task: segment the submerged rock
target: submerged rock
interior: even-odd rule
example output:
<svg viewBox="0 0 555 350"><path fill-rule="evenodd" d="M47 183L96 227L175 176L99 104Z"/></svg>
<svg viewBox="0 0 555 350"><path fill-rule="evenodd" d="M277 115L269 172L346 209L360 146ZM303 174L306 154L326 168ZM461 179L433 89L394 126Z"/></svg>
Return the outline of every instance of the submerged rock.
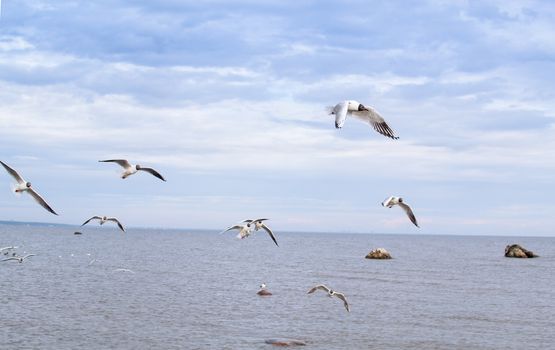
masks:
<svg viewBox="0 0 555 350"><path fill-rule="evenodd" d="M520 258L530 258L539 257L531 251L529 251L517 244L512 244L514 245L507 245L505 249L505 257Z"/></svg>
<svg viewBox="0 0 555 350"><path fill-rule="evenodd" d="M294 339L290 339L280 338L278 339L269 339L265 340L265 344L270 344L276 346L303 346L307 345L305 341Z"/></svg>
<svg viewBox="0 0 555 350"><path fill-rule="evenodd" d="M382 248L378 248L376 249L371 251L367 254L365 258L368 259L390 259L392 258L390 254L386 249Z"/></svg>

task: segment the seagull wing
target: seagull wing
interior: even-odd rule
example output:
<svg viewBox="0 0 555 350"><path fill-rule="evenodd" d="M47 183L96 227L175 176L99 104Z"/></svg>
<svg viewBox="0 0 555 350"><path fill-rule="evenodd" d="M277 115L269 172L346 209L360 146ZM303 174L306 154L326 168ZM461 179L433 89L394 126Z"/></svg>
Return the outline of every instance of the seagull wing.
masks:
<svg viewBox="0 0 555 350"><path fill-rule="evenodd" d="M270 219L266 218L261 218L263 219L259 219L251 220L254 222L262 222Z"/></svg>
<svg viewBox="0 0 555 350"><path fill-rule="evenodd" d="M411 208L406 204L402 202L401 201L398 205L405 211L411 221L415 226L419 227L419 225L417 223L417 221L413 212Z"/></svg>
<svg viewBox="0 0 555 350"><path fill-rule="evenodd" d="M276 246L280 247L279 246L275 237L273 233L265 224L261 224L261 228L265 230L270 236L272 240L273 240L276 245Z"/></svg>
<svg viewBox="0 0 555 350"><path fill-rule="evenodd" d="M123 226L118 219L114 217L111 217L106 219L107 221L111 221L117 223L118 227L124 232L125 232L125 230Z"/></svg>
<svg viewBox="0 0 555 350"><path fill-rule="evenodd" d="M11 258L7 258L0 261L18 260L20 259L18 257L9 257Z"/></svg>
<svg viewBox="0 0 555 350"><path fill-rule="evenodd" d="M0 161L0 162L9 174L20 184L25 184L26 182L16 171L4 163L5 162Z"/></svg>
<svg viewBox="0 0 555 350"><path fill-rule="evenodd" d="M350 312L350 308L348 303L344 295L345 294L335 292L333 295L340 299L344 302L344 305L347 311Z"/></svg>
<svg viewBox="0 0 555 350"><path fill-rule="evenodd" d="M393 196L392 196L388 198L382 202L382 206L387 207L390 205L394 198Z"/></svg>
<svg viewBox="0 0 555 350"><path fill-rule="evenodd" d="M333 109L330 114L335 115L335 128L339 128L343 127L347 114L348 110L348 104L347 100L342 102L338 103Z"/></svg>
<svg viewBox="0 0 555 350"><path fill-rule="evenodd" d="M221 232L220 234L222 234L231 230L237 229L240 230L244 229L245 226L243 225L237 225L239 224L232 226Z"/></svg>
<svg viewBox="0 0 555 350"><path fill-rule="evenodd" d="M37 256L34 254L28 254L24 256L21 258L25 259L32 256Z"/></svg>
<svg viewBox="0 0 555 350"><path fill-rule="evenodd" d="M41 206L53 214L58 215L47 203L33 188L29 188L27 191Z"/></svg>
<svg viewBox="0 0 555 350"><path fill-rule="evenodd" d="M319 289L325 291L329 293L330 289L324 285L322 284L315 286L308 291L307 294L310 294L314 292Z"/></svg>
<svg viewBox="0 0 555 350"><path fill-rule="evenodd" d="M247 219L242 221L244 223L251 223L255 221L255 220L250 219Z"/></svg>
<svg viewBox="0 0 555 350"><path fill-rule="evenodd" d="M100 220L103 219L99 216L94 216L84 222L81 226L83 226L90 222L91 220L96 219Z"/></svg>
<svg viewBox="0 0 555 350"><path fill-rule="evenodd" d="M151 168L140 167L139 170L145 171L162 180L162 181L166 181L162 175L155 170Z"/></svg>
<svg viewBox="0 0 555 350"><path fill-rule="evenodd" d="M131 165L127 160L123 159L112 159L110 160L99 160L99 162L112 162L116 163L122 167L126 169L131 168Z"/></svg>
<svg viewBox="0 0 555 350"><path fill-rule="evenodd" d="M376 131L385 136L394 139L398 139L394 132L388 125L383 118L377 111L370 107L365 107L368 109L361 111L354 111L350 114L355 117L361 120L370 124Z"/></svg>

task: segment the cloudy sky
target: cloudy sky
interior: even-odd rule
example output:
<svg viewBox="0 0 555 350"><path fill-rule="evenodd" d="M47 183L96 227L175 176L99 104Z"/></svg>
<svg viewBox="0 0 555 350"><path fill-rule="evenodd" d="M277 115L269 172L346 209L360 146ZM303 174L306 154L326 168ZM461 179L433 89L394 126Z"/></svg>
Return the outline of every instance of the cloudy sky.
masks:
<svg viewBox="0 0 555 350"><path fill-rule="evenodd" d="M555 235L555 94L555 5L548 1L251 1L112 0L84 1L3 0L0 21L0 159L21 172L61 215L50 215L26 195L17 197L10 192L12 180L6 173L0 174L0 219L78 224L94 214L116 215L129 226L203 228L220 229L248 217L269 216L275 230L435 234ZM336 130L324 107L351 98L378 109L401 139L389 140L357 120L348 120L342 130ZM96 162L108 158L126 158L135 163L156 167L168 180L166 184L143 172L122 181L118 165ZM412 205L422 228L413 227L400 208L385 209L379 204L389 195L399 195Z"/></svg>

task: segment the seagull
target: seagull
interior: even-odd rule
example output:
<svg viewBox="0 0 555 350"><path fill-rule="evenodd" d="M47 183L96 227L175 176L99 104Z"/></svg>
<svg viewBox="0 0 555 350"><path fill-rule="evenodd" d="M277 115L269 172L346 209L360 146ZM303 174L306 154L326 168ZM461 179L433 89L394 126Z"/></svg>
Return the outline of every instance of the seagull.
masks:
<svg viewBox="0 0 555 350"><path fill-rule="evenodd" d="M335 296L343 301L344 305L344 306L348 312L350 312L350 308L348 303L343 293L340 293L332 290L326 286L322 284L315 286L308 291L307 294L311 294L317 290L322 290L329 294L327 296L331 297Z"/></svg>
<svg viewBox="0 0 555 350"><path fill-rule="evenodd" d="M122 175L122 179L124 179L131 175L135 174L140 170L145 171L149 173L163 181L166 181L164 177L160 173L155 170L151 168L143 167L139 165L134 165L130 164L127 160L123 159L113 159L109 160L101 160L98 162L113 162L118 164L125 169Z"/></svg>
<svg viewBox="0 0 555 350"><path fill-rule="evenodd" d="M265 283L262 283L260 286L260 290L256 293L260 296L270 296L273 294L267 290L267 287Z"/></svg>
<svg viewBox="0 0 555 350"><path fill-rule="evenodd" d="M116 269L115 269L111 272L127 272L132 273L134 274L135 272L129 269L123 268L118 268Z"/></svg>
<svg viewBox="0 0 555 350"><path fill-rule="evenodd" d="M406 204L404 203L403 199L399 197L392 196L388 198L383 202L382 201L382 206L386 207L391 208L395 205L399 205L406 213L411 221L415 226L419 227L419 226L411 208Z"/></svg>
<svg viewBox="0 0 555 350"><path fill-rule="evenodd" d="M35 256L35 254L28 254L24 256L17 256L4 259L2 261L16 260L20 263L24 262L22 261L24 260L28 258L28 257Z"/></svg>
<svg viewBox="0 0 555 350"><path fill-rule="evenodd" d="M7 246L9 247L4 247L0 248L0 252L4 251L5 249L4 255L9 255L9 251L12 250L19 248L16 246Z"/></svg>
<svg viewBox="0 0 555 350"><path fill-rule="evenodd" d="M222 234L231 230L237 229L239 232L236 238L243 239L247 237L252 233L251 225L252 224L248 223L245 225L239 225L239 224L232 226L225 230L220 233L221 234Z"/></svg>
<svg viewBox="0 0 555 350"><path fill-rule="evenodd" d="M47 203L31 186L31 183L26 181L13 169L4 163L5 162L0 161L0 162L6 170L17 182L17 184L14 191L17 193L27 192L44 208L53 214L58 215Z"/></svg>
<svg viewBox="0 0 555 350"><path fill-rule="evenodd" d="M279 246L273 232L262 222L270 219L256 219L254 220L249 219L242 221L250 224L255 224L254 228L256 232L260 229L262 229L266 231L277 246Z"/></svg>
<svg viewBox="0 0 555 350"><path fill-rule="evenodd" d="M100 216L93 216L82 224L81 226L83 226L90 222L92 220L96 219L100 220L100 225L103 225L105 222L110 221L117 223L118 227L124 232L125 232L125 230L123 226L118 219L114 217Z"/></svg>
<svg viewBox="0 0 555 350"><path fill-rule="evenodd" d="M343 127L347 116L351 116L369 124L379 133L387 137L394 139L398 139L393 130L388 125L380 114L374 109L370 107L367 107L357 101L349 100L338 103L337 105L328 107L329 115L335 115L335 127L338 129Z"/></svg>

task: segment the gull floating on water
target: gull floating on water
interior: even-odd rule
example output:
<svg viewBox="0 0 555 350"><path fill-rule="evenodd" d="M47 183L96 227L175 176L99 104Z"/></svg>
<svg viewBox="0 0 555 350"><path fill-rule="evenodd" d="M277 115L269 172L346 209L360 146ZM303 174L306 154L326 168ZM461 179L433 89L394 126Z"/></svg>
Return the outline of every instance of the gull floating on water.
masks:
<svg viewBox="0 0 555 350"><path fill-rule="evenodd" d="M90 222L92 220L96 219L100 220L100 225L103 225L105 222L110 221L117 223L118 227L124 232L125 232L125 230L123 226L118 219L114 217L100 216L93 216L82 224L81 226L83 226Z"/></svg>
<svg viewBox="0 0 555 350"><path fill-rule="evenodd" d="M31 186L31 183L26 181L13 169L1 161L0 162L6 170L17 182L17 184L14 191L17 193L21 193L26 192L30 194L41 206L53 214L58 215L47 203Z"/></svg>
<svg viewBox="0 0 555 350"><path fill-rule="evenodd" d="M247 220L242 221L251 225L254 224L254 228L256 232L260 229L262 229L266 231L277 246L279 246L275 237L273 233L269 228L269 227L262 222L270 219L254 219L256 220L247 219Z"/></svg>
<svg viewBox="0 0 555 350"><path fill-rule="evenodd" d="M339 102L337 105L328 107L328 110L331 115L335 115L335 127L338 129L343 127L347 116L351 116L370 124L376 131L385 136L394 139L398 139L393 130L388 125L383 118L377 111L370 107L365 106L357 101L351 100Z"/></svg>
<svg viewBox="0 0 555 350"><path fill-rule="evenodd" d="M222 234L231 230L239 230L239 232L237 236L236 237L240 239L243 239L247 237L252 233L251 225L252 224L248 223L245 225L240 225L238 224L230 227L220 233L221 234Z"/></svg>
<svg viewBox="0 0 555 350"><path fill-rule="evenodd" d="M318 290L322 290L326 292L330 298L334 296L342 300L347 311L350 312L350 308L348 303L343 293L340 293L332 290L326 286L322 284L318 285L317 285L309 290L306 294L310 294Z"/></svg>
<svg viewBox="0 0 555 350"><path fill-rule="evenodd" d="M109 160L101 160L98 162L113 162L118 164L125 169L122 174L122 179L124 179L131 175L135 174L139 171L145 171L149 173L163 181L166 181L162 175L154 169L140 166L141 165L134 165L130 164L127 160L123 159L113 159Z"/></svg>
<svg viewBox="0 0 555 350"><path fill-rule="evenodd" d="M2 261L16 260L20 263L21 263L26 259L29 257L34 256L36 255L34 254L28 254L24 256L17 256L4 259Z"/></svg>
<svg viewBox="0 0 555 350"><path fill-rule="evenodd" d="M397 205L403 209L413 224L418 227L417 221L413 212L411 208L405 202L404 204L403 198L392 196L382 202L382 206L386 207L391 208L395 205Z"/></svg>

